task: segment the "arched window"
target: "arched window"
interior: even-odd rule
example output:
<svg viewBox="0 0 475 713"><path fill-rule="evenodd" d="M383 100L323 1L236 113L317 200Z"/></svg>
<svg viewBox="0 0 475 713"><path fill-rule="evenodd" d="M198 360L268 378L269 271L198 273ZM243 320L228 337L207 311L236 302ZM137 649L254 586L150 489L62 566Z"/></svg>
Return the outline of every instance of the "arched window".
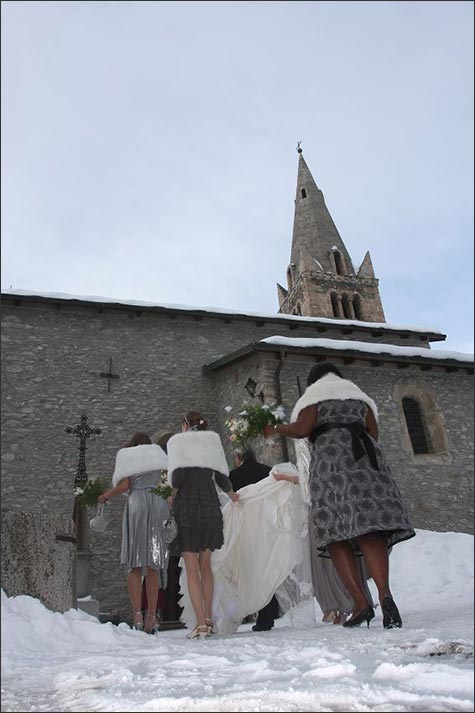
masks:
<svg viewBox="0 0 475 713"><path fill-rule="evenodd" d="M301 192L301 198L304 199L307 197L306 189L304 188L302 188L300 192Z"/></svg>
<svg viewBox="0 0 475 713"><path fill-rule="evenodd" d="M336 293L332 292L330 296L331 298L331 303L332 307L333 315L336 319L340 317L338 301L338 298Z"/></svg>
<svg viewBox="0 0 475 713"><path fill-rule="evenodd" d="M404 452L421 462L440 463L451 463L453 457L450 450L444 416L437 400L437 395L432 385L420 377L412 375L398 379L394 386L393 398L398 405L401 427L401 445Z"/></svg>
<svg viewBox="0 0 475 713"><path fill-rule="evenodd" d="M343 313L345 319L351 319L352 317L350 310L349 301L348 297L345 293L342 297L342 301Z"/></svg>
<svg viewBox="0 0 475 713"><path fill-rule="evenodd" d="M428 433L425 427L423 418L420 406L417 400L407 396L402 399L402 404L407 427L409 434L414 454L427 454L432 452Z"/></svg>
<svg viewBox="0 0 475 713"><path fill-rule="evenodd" d="M343 275L343 263L340 252L335 250L334 249L333 253L335 264L336 273L339 275Z"/></svg>
<svg viewBox="0 0 475 713"><path fill-rule="evenodd" d="M361 299L359 295L355 294L353 297L353 307L355 316L357 320L362 320L364 319L361 304Z"/></svg>

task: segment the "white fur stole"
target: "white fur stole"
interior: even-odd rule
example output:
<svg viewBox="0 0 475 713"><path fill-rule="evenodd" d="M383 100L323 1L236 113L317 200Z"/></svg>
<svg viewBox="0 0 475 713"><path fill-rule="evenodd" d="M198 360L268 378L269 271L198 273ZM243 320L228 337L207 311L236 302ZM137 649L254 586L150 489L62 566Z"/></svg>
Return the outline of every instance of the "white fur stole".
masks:
<svg viewBox="0 0 475 713"><path fill-rule="evenodd" d="M335 374L329 373L314 383L310 385L296 403L291 415L291 422L295 422L301 410L310 405L314 405L321 401L330 400L344 400L353 399L365 402L371 409L377 421L378 418L378 411L375 402L353 382L339 377Z"/></svg>
<svg viewBox="0 0 475 713"><path fill-rule="evenodd" d="M156 470L166 470L168 467L168 459L166 454L160 446L153 444L144 444L131 447L123 448L118 451L116 457L115 469L113 474L112 481L114 487L124 478L137 475Z"/></svg>
<svg viewBox="0 0 475 713"><path fill-rule="evenodd" d="M229 475L229 469L219 434L212 431L188 431L181 434L177 434L171 437L167 444L168 462L168 479L171 484L173 471L179 468L192 467L208 468L219 472L225 475Z"/></svg>

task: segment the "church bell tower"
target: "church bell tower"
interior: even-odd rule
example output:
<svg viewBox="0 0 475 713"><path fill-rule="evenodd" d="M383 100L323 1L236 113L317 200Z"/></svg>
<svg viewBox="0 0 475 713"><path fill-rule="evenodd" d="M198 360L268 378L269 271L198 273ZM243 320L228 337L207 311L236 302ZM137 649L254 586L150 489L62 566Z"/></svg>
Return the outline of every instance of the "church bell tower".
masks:
<svg viewBox="0 0 475 713"><path fill-rule="evenodd" d="M358 270L354 269L350 256L342 240L325 203L323 193L317 186L303 156L300 144L298 148L299 160L290 264L287 269L287 289L278 283L279 313L336 319L346 319L373 322L386 322L379 293L378 280L375 276L369 250L366 254Z"/></svg>

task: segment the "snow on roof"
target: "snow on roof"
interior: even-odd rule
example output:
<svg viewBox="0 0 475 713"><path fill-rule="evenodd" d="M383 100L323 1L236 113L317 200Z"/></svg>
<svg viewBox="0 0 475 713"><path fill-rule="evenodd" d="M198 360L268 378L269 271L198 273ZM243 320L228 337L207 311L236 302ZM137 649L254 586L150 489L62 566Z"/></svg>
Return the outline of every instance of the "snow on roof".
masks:
<svg viewBox="0 0 475 713"><path fill-rule="evenodd" d="M379 354L389 354L398 357L404 356L409 357L419 357L444 360L450 359L465 362L474 360L473 354L454 351L442 350L434 350L420 347L404 346L398 346L390 344L375 343L351 340L344 340L317 338L291 338L277 335L260 340L261 343L288 347L305 348L316 348L316 347L339 350L351 350Z"/></svg>
<svg viewBox="0 0 475 713"><path fill-rule="evenodd" d="M136 307L143 307L207 312L221 314L239 315L262 319L274 319L290 320L299 322L318 323L340 327L369 328L373 330L386 330L436 334L445 337L443 333L436 329L429 327L395 325L388 323L368 322L357 320L333 319L322 317L310 317L285 314L253 312L227 309L216 307L162 303L97 296L67 294L69 293L35 291L16 289L2 290L2 295L6 295L45 298L49 299L76 300L84 302L95 302L103 304L111 304L128 305Z"/></svg>

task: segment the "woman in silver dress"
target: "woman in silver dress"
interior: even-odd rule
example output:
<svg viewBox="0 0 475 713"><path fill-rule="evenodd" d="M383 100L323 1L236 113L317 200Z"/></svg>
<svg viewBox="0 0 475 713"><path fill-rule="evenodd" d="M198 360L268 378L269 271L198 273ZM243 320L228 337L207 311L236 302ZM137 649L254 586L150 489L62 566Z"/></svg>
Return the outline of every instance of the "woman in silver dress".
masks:
<svg viewBox="0 0 475 713"><path fill-rule="evenodd" d="M376 585L383 614L383 628L400 628L402 621L389 587L389 568L388 551L390 547L415 535L410 523L404 502L378 443L377 410L375 403L354 383L343 378L338 368L334 364L326 363L312 368L307 379L307 389L294 408L290 423L264 427L264 436L268 437L275 433L296 439L309 438L312 444L308 488L315 538L315 546L320 556L330 557L346 589L353 599L352 617L342 626L355 627L374 618L374 609L364 593L356 557L362 555L368 570Z"/></svg>
<svg viewBox="0 0 475 713"><path fill-rule="evenodd" d="M158 633L158 624L155 610L148 610L144 625L141 604L142 577L146 577L147 602L156 602L159 588L165 588L167 584L168 550L165 540L164 523L169 516L170 510L168 502L150 491L161 482L161 471L167 469L168 463L167 456L160 446L152 444L147 433L138 432L133 434L116 456L116 463L112 481L114 486L102 494L98 499L101 504L120 493L128 496L124 508L122 526L121 564L127 566L128 576L128 587L133 613L133 628L152 634Z"/></svg>

